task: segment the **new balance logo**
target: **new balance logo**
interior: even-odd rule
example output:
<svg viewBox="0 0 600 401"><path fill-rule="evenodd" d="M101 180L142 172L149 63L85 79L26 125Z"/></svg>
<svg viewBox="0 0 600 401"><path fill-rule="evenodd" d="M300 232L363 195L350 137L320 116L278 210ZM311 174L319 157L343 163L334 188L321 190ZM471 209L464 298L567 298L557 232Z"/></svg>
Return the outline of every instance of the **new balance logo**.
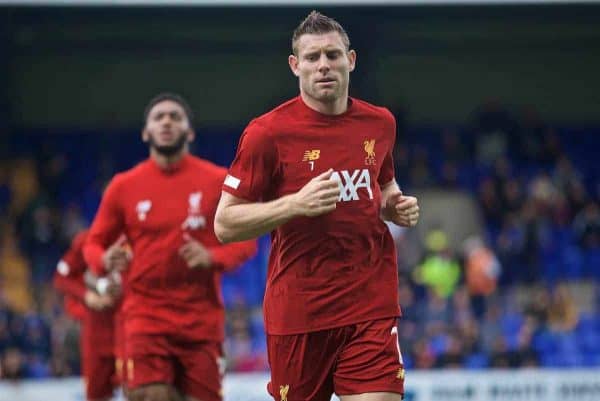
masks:
<svg viewBox="0 0 600 401"><path fill-rule="evenodd" d="M339 201L348 201L359 200L358 189L363 188L368 192L369 199L373 199L373 195L371 187L371 181L370 174L368 169L363 169L361 170L354 170L350 175L350 172L346 170L341 170L340 172L334 171L331 176L331 179L338 181L340 189Z"/></svg>
<svg viewBox="0 0 600 401"><path fill-rule="evenodd" d="M303 161L314 161L319 159L320 157L320 150L318 149L314 149L316 150L306 150L304 153L303 157Z"/></svg>

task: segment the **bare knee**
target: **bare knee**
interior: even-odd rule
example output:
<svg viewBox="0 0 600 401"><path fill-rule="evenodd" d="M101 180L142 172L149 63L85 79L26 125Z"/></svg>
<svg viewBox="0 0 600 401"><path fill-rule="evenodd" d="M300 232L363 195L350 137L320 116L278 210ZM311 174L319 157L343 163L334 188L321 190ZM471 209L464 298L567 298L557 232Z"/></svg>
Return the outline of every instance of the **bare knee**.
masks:
<svg viewBox="0 0 600 401"><path fill-rule="evenodd" d="M148 384L135 389L128 390L128 401L173 401L172 394L172 386L165 384Z"/></svg>

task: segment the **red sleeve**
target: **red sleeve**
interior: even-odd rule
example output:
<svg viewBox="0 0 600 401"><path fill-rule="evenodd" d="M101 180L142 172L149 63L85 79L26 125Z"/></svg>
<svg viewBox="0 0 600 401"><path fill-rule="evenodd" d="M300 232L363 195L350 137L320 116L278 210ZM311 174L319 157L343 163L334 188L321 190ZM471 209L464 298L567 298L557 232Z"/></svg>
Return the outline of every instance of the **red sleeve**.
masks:
<svg viewBox="0 0 600 401"><path fill-rule="evenodd" d="M78 234L73 240L69 249L58 263L54 274L53 281L54 287L66 295L70 295L80 300L84 299L86 289L82 276L86 269L86 265L84 260L82 251L87 233L85 231Z"/></svg>
<svg viewBox="0 0 600 401"><path fill-rule="evenodd" d="M264 193L266 193L275 174L278 159L276 147L265 126L254 120L248 126L241 136L236 155L234 160L225 179L222 189L227 192L237 197L245 199L252 202L261 201Z"/></svg>
<svg viewBox="0 0 600 401"><path fill-rule="evenodd" d="M115 242L124 229L124 215L119 203L119 175L117 175L106 188L100 205L89 232L84 248L84 257L89 267L96 275L101 276L106 274L102 258L105 251L111 244Z"/></svg>
<svg viewBox="0 0 600 401"><path fill-rule="evenodd" d="M392 155L395 143L396 133L396 124L395 117L386 109L385 122L385 133L386 137L390 139L388 148L383 162L381 168L378 178L378 182L380 186L385 185L392 181L395 177L394 164Z"/></svg>
<svg viewBox="0 0 600 401"><path fill-rule="evenodd" d="M257 240L246 240L248 241L237 242L223 245L219 245L209 248L212 257L213 267L218 270L225 271L232 270L238 267L247 260L254 256L257 250Z"/></svg>

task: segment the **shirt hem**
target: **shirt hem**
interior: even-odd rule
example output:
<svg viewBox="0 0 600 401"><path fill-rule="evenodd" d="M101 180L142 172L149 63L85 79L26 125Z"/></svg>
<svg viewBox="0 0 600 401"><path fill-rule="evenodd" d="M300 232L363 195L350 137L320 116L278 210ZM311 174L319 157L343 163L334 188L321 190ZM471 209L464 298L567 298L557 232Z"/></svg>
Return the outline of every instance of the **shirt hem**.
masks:
<svg viewBox="0 0 600 401"><path fill-rule="evenodd" d="M271 330L265 327L266 334L271 335L293 335L302 334L326 330L357 324L363 323L368 321L372 321L389 318L400 318L403 312L399 311L394 313L387 313L379 315L370 316L363 318L357 319L353 319L332 324L326 325L313 326L304 328L300 328L289 330Z"/></svg>

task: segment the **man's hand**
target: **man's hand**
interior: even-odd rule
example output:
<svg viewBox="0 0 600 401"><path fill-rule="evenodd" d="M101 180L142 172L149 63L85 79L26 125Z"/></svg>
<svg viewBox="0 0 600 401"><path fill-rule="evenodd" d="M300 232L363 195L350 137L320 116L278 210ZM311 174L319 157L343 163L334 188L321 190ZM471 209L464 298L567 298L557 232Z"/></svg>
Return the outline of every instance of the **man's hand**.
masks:
<svg viewBox="0 0 600 401"><path fill-rule="evenodd" d="M179 250L179 254L186 262L189 268L209 268L212 264L212 258L210 253L207 248L202 245L201 243L191 237L188 233L184 233L183 236L185 243Z"/></svg>
<svg viewBox="0 0 600 401"><path fill-rule="evenodd" d="M132 256L131 251L126 248L127 238L123 235L112 245L104 252L103 256L103 260L104 266L106 271L121 271L125 270Z"/></svg>
<svg viewBox="0 0 600 401"><path fill-rule="evenodd" d="M87 290L84 296L84 301L87 307L91 309L96 311L100 311L110 307L114 305L114 299L108 295L101 295L91 290Z"/></svg>
<svg viewBox="0 0 600 401"><path fill-rule="evenodd" d="M313 178L299 191L293 195L292 205L296 213L305 216L312 217L328 213L336 209L336 204L338 200L340 193L339 183L330 178L334 170L330 169L325 172Z"/></svg>
<svg viewBox="0 0 600 401"><path fill-rule="evenodd" d="M399 191L389 196L383 211L383 216L385 220L390 221L402 227L412 227L417 224L419 217L419 207L417 198L412 196L404 196L401 191Z"/></svg>

